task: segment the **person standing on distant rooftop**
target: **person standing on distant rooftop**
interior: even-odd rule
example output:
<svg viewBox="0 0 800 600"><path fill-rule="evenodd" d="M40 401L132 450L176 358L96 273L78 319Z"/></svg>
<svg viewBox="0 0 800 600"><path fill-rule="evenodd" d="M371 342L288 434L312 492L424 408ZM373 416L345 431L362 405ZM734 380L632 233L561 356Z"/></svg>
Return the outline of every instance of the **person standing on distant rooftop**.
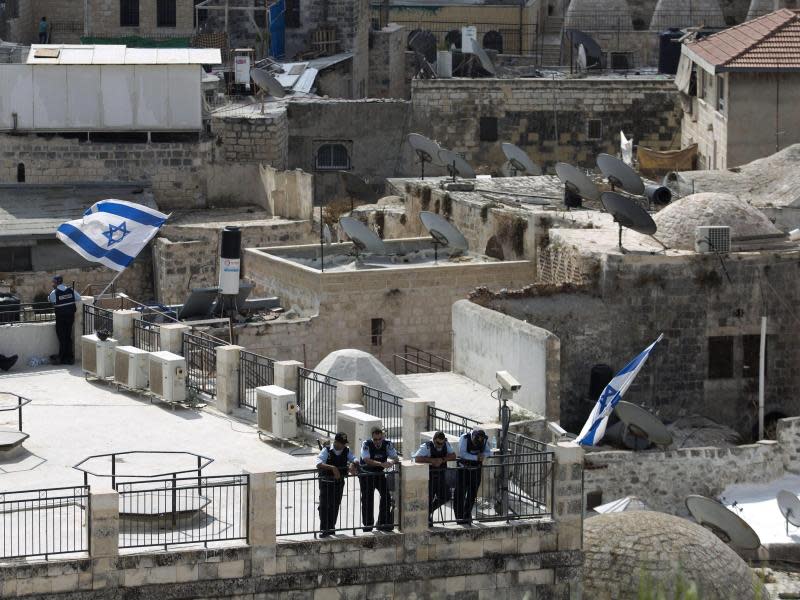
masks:
<svg viewBox="0 0 800 600"><path fill-rule="evenodd" d="M48 24L45 16L43 16L39 22L38 31L38 38L40 44L44 44L48 43Z"/></svg>
<svg viewBox="0 0 800 600"><path fill-rule="evenodd" d="M55 275L52 280L53 291L49 294L48 299L54 306L56 321L56 332L59 344L59 355L51 357L55 362L56 357L60 364L74 364L74 351L72 337L72 333L77 302L81 301L81 296L70 287L66 286L63 282L63 278L59 275Z"/></svg>

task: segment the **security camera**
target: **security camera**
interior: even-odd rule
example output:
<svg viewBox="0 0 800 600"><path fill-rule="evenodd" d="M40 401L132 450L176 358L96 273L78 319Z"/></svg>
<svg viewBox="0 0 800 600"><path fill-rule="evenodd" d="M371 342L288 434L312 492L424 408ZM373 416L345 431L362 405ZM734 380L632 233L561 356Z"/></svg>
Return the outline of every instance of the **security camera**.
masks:
<svg viewBox="0 0 800 600"><path fill-rule="evenodd" d="M521 387L520 382L513 377L508 371L503 370L496 372L496 378L505 391L512 392L518 391Z"/></svg>

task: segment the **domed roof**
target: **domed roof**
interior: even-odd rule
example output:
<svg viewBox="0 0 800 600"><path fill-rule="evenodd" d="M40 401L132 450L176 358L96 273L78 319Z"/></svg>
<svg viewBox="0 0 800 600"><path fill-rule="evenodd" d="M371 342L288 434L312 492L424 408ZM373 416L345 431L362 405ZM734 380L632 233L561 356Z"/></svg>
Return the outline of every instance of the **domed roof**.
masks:
<svg viewBox="0 0 800 600"><path fill-rule="evenodd" d="M314 371L334 377L340 380L353 380L360 381L372 388L393 394L403 398L414 397L414 393L406 386L386 367L377 358L366 352L354 349L340 349L329 354L315 367Z"/></svg>
<svg viewBox="0 0 800 600"><path fill-rule="evenodd" d="M655 236L669 247L688 250L694 249L695 231L696 226L729 226L731 237L754 236L777 234L781 233L760 210L731 194L707 192L689 195L674 202L656 214L654 220L659 228Z"/></svg>
<svg viewBox="0 0 800 600"><path fill-rule="evenodd" d="M682 28L703 25L710 27L725 27L724 16L717 0L658 0L652 16L650 27L650 31L661 31L671 27Z"/></svg>
<svg viewBox="0 0 800 600"><path fill-rule="evenodd" d="M769 594L745 562L728 546L708 530L688 520L662 513L647 511L635 511L601 515L584 521L584 597L604 600L641 597L642 589L652 591L654 598L657 590L663 590L668 598L674 598L677 585L694 585L703 600L730 600L769 599Z"/></svg>
<svg viewBox="0 0 800 600"><path fill-rule="evenodd" d="M629 6L626 0L571 0L565 18L564 24L565 28L579 29L587 32L591 32L601 26L608 27L607 20L612 19L614 29L627 30L632 30L632 19ZM605 21L598 21L598 15L604 15Z"/></svg>

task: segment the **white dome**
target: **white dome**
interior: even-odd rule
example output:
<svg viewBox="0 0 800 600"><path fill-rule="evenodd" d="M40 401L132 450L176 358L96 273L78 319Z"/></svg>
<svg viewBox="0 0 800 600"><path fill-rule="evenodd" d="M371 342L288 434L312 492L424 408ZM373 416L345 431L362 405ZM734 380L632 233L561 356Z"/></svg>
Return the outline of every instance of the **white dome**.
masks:
<svg viewBox="0 0 800 600"><path fill-rule="evenodd" d="M313 370L342 380L353 380L360 381L372 388L390 393L402 398L415 397L414 393L406 386L386 367L377 358L366 352L354 349L341 349L328 354Z"/></svg>

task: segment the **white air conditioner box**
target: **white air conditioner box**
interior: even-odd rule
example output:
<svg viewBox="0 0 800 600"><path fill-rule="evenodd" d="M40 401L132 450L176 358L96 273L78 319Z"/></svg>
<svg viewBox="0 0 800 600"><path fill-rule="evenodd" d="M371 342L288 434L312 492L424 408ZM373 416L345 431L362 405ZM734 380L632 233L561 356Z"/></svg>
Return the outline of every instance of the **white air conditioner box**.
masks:
<svg viewBox="0 0 800 600"><path fill-rule="evenodd" d="M186 398L186 361L184 357L167 351L150 352L149 373L149 385L151 393L155 396L167 402L183 402Z"/></svg>
<svg viewBox="0 0 800 600"><path fill-rule="evenodd" d="M114 381L118 384L130 389L147 389L149 380L149 366L150 352L141 349L133 346L118 346L115 351Z"/></svg>
<svg viewBox="0 0 800 600"><path fill-rule="evenodd" d="M730 252L730 227L726 226L697 226L695 229L695 251L698 253L726 253Z"/></svg>
<svg viewBox="0 0 800 600"><path fill-rule="evenodd" d="M284 388L274 385L256 387L257 403L257 417L259 430L266 432L278 438L285 439L292 439L297 437L297 414L298 410L295 393Z"/></svg>
<svg viewBox="0 0 800 600"><path fill-rule="evenodd" d="M371 432L374 427L382 427L381 419L377 417L358 410L338 410L337 417L336 432L343 432L347 434L351 449L360 447L362 442L371 438Z"/></svg>
<svg viewBox="0 0 800 600"><path fill-rule="evenodd" d="M81 341L82 363L82 368L85 374L102 379L112 378L114 374L114 351L118 344L117 340L109 338L104 341L99 339L95 334L81 336Z"/></svg>

